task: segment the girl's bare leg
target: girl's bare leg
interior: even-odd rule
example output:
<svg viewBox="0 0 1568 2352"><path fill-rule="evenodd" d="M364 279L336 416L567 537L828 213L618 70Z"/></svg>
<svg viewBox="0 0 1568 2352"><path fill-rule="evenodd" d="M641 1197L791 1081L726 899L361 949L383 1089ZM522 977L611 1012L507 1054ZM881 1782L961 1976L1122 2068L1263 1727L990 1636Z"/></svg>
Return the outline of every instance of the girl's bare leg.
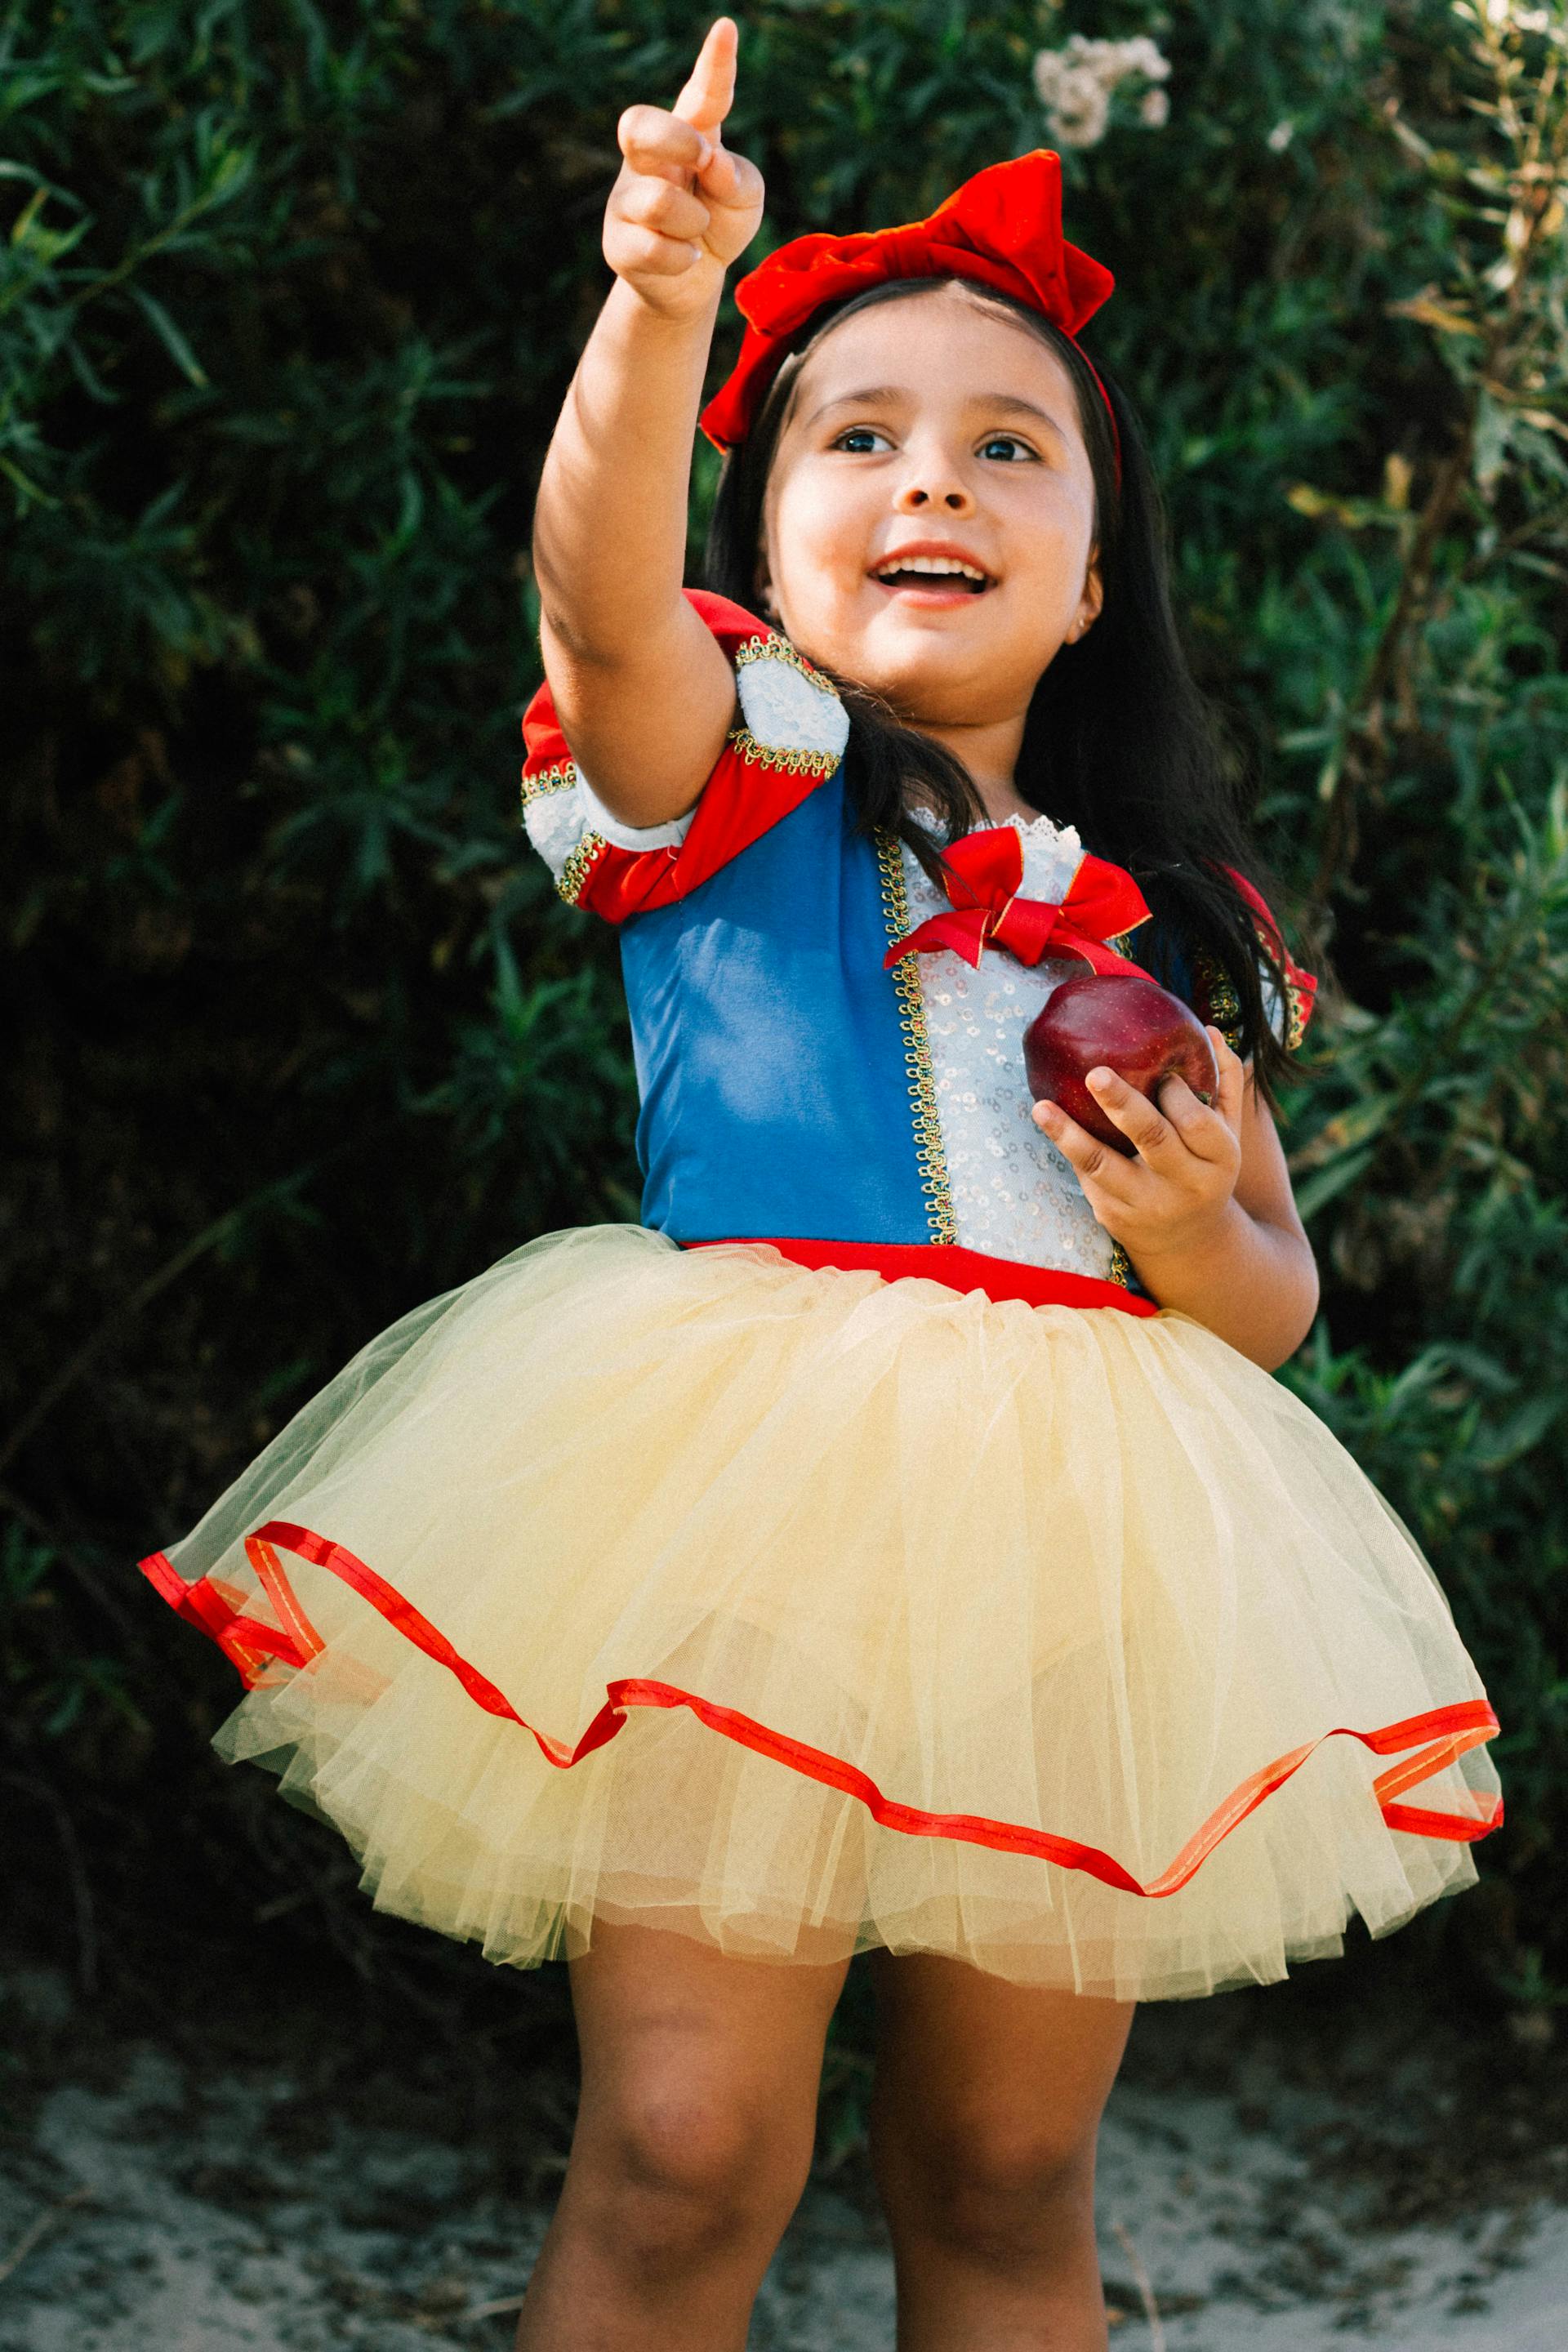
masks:
<svg viewBox="0 0 1568 2352"><path fill-rule="evenodd" d="M879 2014L878 2062L871 2115L872 2163L893 2240L898 2289L898 2352L1100 2352L1109 2344L1094 2228L1094 2168L1099 2121L1126 2044L1135 2005L1029 1989L944 1958L877 1953L873 1964Z"/></svg>
<svg viewBox="0 0 1568 2352"><path fill-rule="evenodd" d="M582 2060L582 2099L565 2181L526 2295L516 2339L517 2352L743 2352L752 2305L764 2272L804 2189L811 2158L826 2032L847 1965L728 1959L705 1944L661 1929L598 1926L592 1950L571 1969Z"/></svg>

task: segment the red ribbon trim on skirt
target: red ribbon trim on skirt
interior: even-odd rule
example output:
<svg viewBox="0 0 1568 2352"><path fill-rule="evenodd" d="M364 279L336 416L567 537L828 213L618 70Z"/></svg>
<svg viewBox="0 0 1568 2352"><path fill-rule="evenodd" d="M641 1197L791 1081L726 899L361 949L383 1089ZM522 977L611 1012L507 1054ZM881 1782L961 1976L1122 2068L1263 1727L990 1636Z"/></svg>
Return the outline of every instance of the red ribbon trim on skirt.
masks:
<svg viewBox="0 0 1568 2352"><path fill-rule="evenodd" d="M733 1236L680 1244L686 1249L751 1245L775 1249L790 1261L811 1270L875 1271L888 1280L920 1278L935 1281L962 1293L980 1289L994 1302L1019 1300L1035 1307L1055 1303L1082 1308L1110 1307L1134 1316L1152 1316L1159 1312L1155 1301L1103 1278L1004 1259L950 1244L889 1244L774 1236Z"/></svg>
<svg viewBox="0 0 1568 2352"><path fill-rule="evenodd" d="M352 1587L415 1646L452 1673L479 1707L528 1731L549 1763L567 1769L616 1736L632 1709L686 1707L710 1730L861 1802L881 1826L910 1835L940 1837L1039 1859L1087 1874L1108 1886L1149 1898L1169 1895L1184 1886L1222 1840L1297 1771L1326 1738L1349 1736L1379 1756L1412 1753L1374 1780L1372 1793L1389 1829L1450 1842L1474 1843L1501 1824L1501 1798L1476 1798L1473 1812L1426 1811L1394 1801L1500 1731L1498 1717L1485 1698L1454 1703L1371 1731L1334 1726L1251 1774L1217 1807L1163 1872L1142 1884L1106 1852L1065 1836L978 1816L937 1812L891 1800L858 1767L723 1706L660 1681L624 1677L606 1685L606 1701L572 1748L539 1731L396 1589L342 1547L303 1527L273 1520L246 1538L246 1551L279 1620L273 1627L243 1611L241 1593L207 1577L187 1584L160 1551L139 1563L163 1600L222 1647L249 1688L258 1683L270 1660L302 1668L325 1646L297 1601L278 1557L278 1547L321 1567Z"/></svg>

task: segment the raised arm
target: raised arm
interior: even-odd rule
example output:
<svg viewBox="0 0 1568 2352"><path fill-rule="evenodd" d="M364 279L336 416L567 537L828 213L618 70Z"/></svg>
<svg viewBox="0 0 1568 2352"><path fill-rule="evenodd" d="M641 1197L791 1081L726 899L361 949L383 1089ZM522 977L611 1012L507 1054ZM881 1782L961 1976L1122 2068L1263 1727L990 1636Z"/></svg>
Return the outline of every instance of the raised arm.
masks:
<svg viewBox="0 0 1568 2352"><path fill-rule="evenodd" d="M763 184L754 165L723 148L722 129L733 95L738 33L732 19L715 22L673 110L631 107L617 125L624 164L607 206L603 250L617 278L583 354L547 456L535 513L533 559L542 601L543 660L562 728L595 792L616 818L633 826L661 824L690 809L719 757L733 718L736 690L729 662L681 593L691 454L710 338L727 268L751 241L761 217Z"/></svg>

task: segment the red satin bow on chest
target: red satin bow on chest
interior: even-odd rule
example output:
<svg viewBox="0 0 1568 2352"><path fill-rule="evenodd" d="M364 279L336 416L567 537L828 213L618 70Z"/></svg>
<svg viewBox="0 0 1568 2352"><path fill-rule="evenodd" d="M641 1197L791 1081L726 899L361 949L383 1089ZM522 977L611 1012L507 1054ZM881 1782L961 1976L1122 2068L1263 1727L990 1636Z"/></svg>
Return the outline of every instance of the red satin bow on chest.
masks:
<svg viewBox="0 0 1568 2352"><path fill-rule="evenodd" d="M943 852L943 881L952 910L931 918L889 949L883 961L887 969L910 952L950 949L977 969L986 945L1004 947L1021 961L1032 966L1047 956L1080 958L1098 973L1147 977L1141 968L1106 946L1105 941L1149 919L1150 911L1135 882L1121 867L1085 854L1063 898L1058 902L1022 898L1023 846L1019 830L1009 824L977 831L961 838Z"/></svg>

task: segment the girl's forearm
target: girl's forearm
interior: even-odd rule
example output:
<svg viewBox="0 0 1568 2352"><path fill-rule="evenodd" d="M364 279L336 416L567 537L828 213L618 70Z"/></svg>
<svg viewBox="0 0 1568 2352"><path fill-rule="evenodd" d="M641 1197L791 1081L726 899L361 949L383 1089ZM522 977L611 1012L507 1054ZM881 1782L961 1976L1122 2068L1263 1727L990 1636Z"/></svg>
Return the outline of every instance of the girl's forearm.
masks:
<svg viewBox="0 0 1568 2352"><path fill-rule="evenodd" d="M690 317L655 311L632 288L618 280L609 295L573 381L547 456L536 507L533 551L544 623L574 658L598 667L647 658L651 645L682 629L687 616L682 595L691 450L718 298Z"/></svg>
<svg viewBox="0 0 1568 2352"><path fill-rule="evenodd" d="M616 280L581 361L547 457L536 508L534 558L542 604L541 647L559 726L588 787L615 821L637 829L659 826L692 809L732 727L737 687L727 656L682 593L691 450L709 346L726 273L756 232L764 198L760 173L722 146L722 128L733 96L737 27L728 16L714 23L672 112L644 105L627 108L616 130L624 162L605 210L604 252Z"/></svg>
<svg viewBox="0 0 1568 2352"><path fill-rule="evenodd" d="M1302 1234L1253 1217L1233 1199L1209 1238L1162 1255L1146 1249L1130 1251L1136 1273L1161 1307L1190 1315L1263 1369L1273 1370L1295 1351L1310 1328L1319 1297L1318 1276L1310 1247Z"/></svg>

